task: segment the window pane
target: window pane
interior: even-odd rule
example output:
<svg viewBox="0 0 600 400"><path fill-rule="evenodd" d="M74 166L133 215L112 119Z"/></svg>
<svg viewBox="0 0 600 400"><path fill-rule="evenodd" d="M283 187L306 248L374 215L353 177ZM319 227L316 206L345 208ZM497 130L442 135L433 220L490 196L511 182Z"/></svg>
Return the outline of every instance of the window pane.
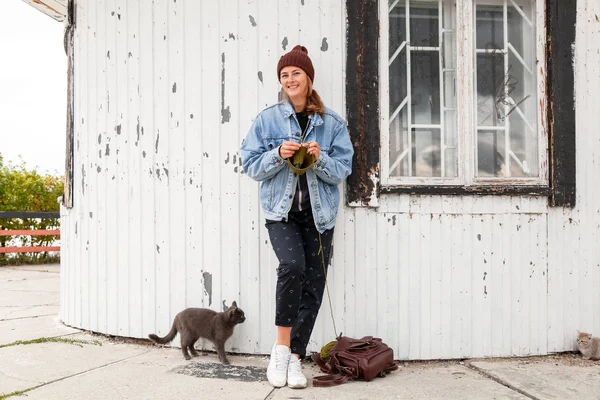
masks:
<svg viewBox="0 0 600 400"><path fill-rule="evenodd" d="M407 48L405 47L392 62L389 66L389 71L390 91L389 98L390 120L394 114L398 112L398 108L402 105L403 107L408 108L406 105L407 100L407 72Z"/></svg>
<svg viewBox="0 0 600 400"><path fill-rule="evenodd" d="M539 162L537 120L537 97L536 66L535 17L533 1L523 0L510 1L507 10L507 25L510 48L508 55L509 73L513 78L515 83L509 97L505 100L509 105L507 112L510 137L510 167L511 176L520 177L539 176Z"/></svg>
<svg viewBox="0 0 600 400"><path fill-rule="evenodd" d="M537 82L536 73L534 0L476 0L475 38L477 43L476 56L477 140L477 177L530 177L539 175L538 163L537 102Z"/></svg>
<svg viewBox="0 0 600 400"><path fill-rule="evenodd" d="M389 3L389 7L393 7L389 11L389 51L390 57L399 49L403 42L406 41L406 13L405 0L400 1L390 0Z"/></svg>
<svg viewBox="0 0 600 400"><path fill-rule="evenodd" d="M414 144L413 149L413 176L424 177L441 177L441 158L440 129L412 129L412 139Z"/></svg>
<svg viewBox="0 0 600 400"><path fill-rule="evenodd" d="M440 124L440 61L438 52L421 52L413 51L411 54L411 90L412 120L414 124Z"/></svg>
<svg viewBox="0 0 600 400"><path fill-rule="evenodd" d="M477 55L476 63L477 79L477 122L479 126L504 126L504 119L499 110L504 92L504 80L505 76L504 59L504 54L492 54L485 53Z"/></svg>
<svg viewBox="0 0 600 400"><path fill-rule="evenodd" d="M478 49L500 49L504 48L504 31L503 6L486 5L482 5L478 2L476 5L476 45ZM501 5L504 1L498 1Z"/></svg>
<svg viewBox="0 0 600 400"><path fill-rule="evenodd" d="M391 165L390 172L390 176L442 177L441 158L440 133L440 129L419 129L413 128L409 134L407 129L400 124L400 120L396 120L390 127L391 132L390 139L391 148L390 155L396 155L395 159L390 158Z"/></svg>
<svg viewBox="0 0 600 400"><path fill-rule="evenodd" d="M407 113L408 108L404 107L390 123L389 130L389 147L390 176L410 176L412 169L409 170L409 158L412 158L408 153L410 140L408 134L408 130L407 126L408 122Z"/></svg>
<svg viewBox="0 0 600 400"><path fill-rule="evenodd" d="M496 130L492 131L479 131L477 139L477 155L476 159L478 172L478 177L502 177L507 176L505 173L505 134L503 130Z"/></svg>
<svg viewBox="0 0 600 400"><path fill-rule="evenodd" d="M424 46L435 47L439 46L439 6L438 1L410 1L410 40L411 46Z"/></svg>
<svg viewBox="0 0 600 400"><path fill-rule="evenodd" d="M389 32L389 141L389 171L391 177L456 177L458 173L456 115L456 37L455 33L456 17L454 3L448 0L438 1L413 1L402 0L388 2L390 27ZM407 24L410 28L410 32L406 32ZM438 9L441 2L443 9Z"/></svg>

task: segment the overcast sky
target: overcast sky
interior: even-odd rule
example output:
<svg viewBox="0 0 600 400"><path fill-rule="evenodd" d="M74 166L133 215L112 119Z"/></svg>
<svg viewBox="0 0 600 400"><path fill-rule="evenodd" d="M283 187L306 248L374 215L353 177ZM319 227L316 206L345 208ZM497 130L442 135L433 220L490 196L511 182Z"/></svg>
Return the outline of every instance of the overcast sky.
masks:
<svg viewBox="0 0 600 400"><path fill-rule="evenodd" d="M54 20L20 0L2 0L3 18L0 24L0 150L6 164L9 159L16 163L20 154L30 169L36 168L39 173L64 174L66 111L66 81L67 58L63 49L63 23Z"/></svg>

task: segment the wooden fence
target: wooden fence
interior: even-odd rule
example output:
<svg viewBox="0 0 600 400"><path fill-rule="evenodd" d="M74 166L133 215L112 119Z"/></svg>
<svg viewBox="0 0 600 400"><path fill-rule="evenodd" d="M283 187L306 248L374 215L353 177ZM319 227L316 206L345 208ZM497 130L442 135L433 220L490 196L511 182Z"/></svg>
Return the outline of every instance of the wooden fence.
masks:
<svg viewBox="0 0 600 400"><path fill-rule="evenodd" d="M60 246L12 246L10 247L0 247L0 253L34 253L56 251L60 251ZM23 218L59 218L60 214L56 212L10 212L0 211L0 218ZM0 236L22 236L26 235L33 236L60 236L60 230L0 230Z"/></svg>

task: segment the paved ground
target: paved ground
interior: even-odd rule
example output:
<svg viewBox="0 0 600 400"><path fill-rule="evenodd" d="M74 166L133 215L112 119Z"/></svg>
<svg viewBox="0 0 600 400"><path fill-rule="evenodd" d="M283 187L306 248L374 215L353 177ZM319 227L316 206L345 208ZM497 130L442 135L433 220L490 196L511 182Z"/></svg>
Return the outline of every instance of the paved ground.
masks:
<svg viewBox="0 0 600 400"><path fill-rule="evenodd" d="M379 378L369 383L352 382L333 388L309 388L302 390L274 389L264 380L267 358L262 356L230 356L233 366L225 367L218 363L213 352L186 362L178 349L158 347L141 342L114 341L101 335L94 335L64 326L57 317L59 305L59 265L46 266L0 267L0 398L63 399L282 399L428 399L600 399L600 363L582 360L579 355L570 354L516 359L402 363L402 368L385 378ZM27 341L41 338L58 338L58 342L15 344L16 341ZM304 370L310 377L320 373L314 366L307 363ZM9 394L25 390L21 398Z"/></svg>

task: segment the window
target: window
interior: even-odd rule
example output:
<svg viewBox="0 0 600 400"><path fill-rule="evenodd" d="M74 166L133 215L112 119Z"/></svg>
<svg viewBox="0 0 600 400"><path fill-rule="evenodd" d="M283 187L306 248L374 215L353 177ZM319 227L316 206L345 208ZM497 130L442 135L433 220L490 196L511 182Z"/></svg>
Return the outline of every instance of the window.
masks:
<svg viewBox="0 0 600 400"><path fill-rule="evenodd" d="M379 40L379 64L380 150L381 184L385 186L429 186L433 185L466 186L507 185L548 186L548 136L546 130L546 73L545 6L542 0L478 0L457 2L450 0L381 0L379 4L379 22L382 28Z"/></svg>

